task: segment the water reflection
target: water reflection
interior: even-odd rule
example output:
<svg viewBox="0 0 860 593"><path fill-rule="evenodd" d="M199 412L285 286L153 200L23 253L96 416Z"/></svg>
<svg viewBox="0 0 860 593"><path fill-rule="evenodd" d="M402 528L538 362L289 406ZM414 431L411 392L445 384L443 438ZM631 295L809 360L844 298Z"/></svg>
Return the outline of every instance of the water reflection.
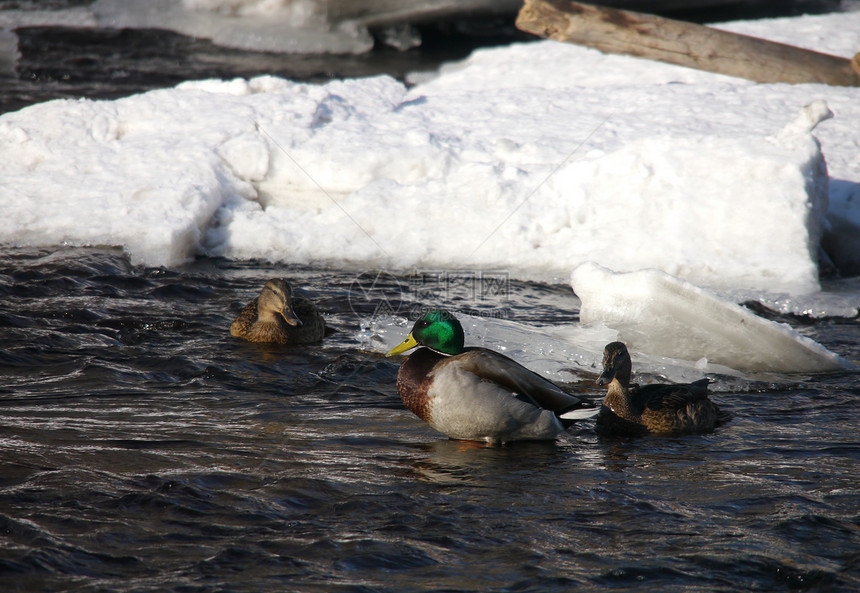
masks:
<svg viewBox="0 0 860 593"><path fill-rule="evenodd" d="M488 446L482 443L434 438L438 440L417 446L421 456L413 463L418 478L434 484L453 486L460 485L478 487L494 487L501 473L510 478L520 475L525 479L530 472L539 471L543 468L549 468L563 460L564 456L555 442L516 442L500 447ZM508 481L507 486L517 488L516 484Z"/></svg>

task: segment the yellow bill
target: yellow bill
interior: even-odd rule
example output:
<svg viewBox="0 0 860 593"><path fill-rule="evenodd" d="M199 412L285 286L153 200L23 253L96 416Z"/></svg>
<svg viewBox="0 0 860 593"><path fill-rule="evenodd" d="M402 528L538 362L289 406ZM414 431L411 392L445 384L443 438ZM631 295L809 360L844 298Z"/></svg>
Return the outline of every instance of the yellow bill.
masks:
<svg viewBox="0 0 860 593"><path fill-rule="evenodd" d="M404 341L389 351L385 356L388 357L396 355L414 348L419 345L411 333L410 333Z"/></svg>
<svg viewBox="0 0 860 593"><path fill-rule="evenodd" d="M284 319L286 323L292 326L298 327L302 325L301 320L297 317L295 313L292 309L288 303L281 309L280 313Z"/></svg>

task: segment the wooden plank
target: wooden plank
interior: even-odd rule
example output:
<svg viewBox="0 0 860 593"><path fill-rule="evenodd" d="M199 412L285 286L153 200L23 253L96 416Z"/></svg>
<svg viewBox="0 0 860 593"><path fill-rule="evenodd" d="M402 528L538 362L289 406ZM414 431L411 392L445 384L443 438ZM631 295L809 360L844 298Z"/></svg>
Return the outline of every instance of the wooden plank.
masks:
<svg viewBox="0 0 860 593"><path fill-rule="evenodd" d="M526 0L515 23L519 29L542 37L584 45L608 53L630 55L742 78L765 83L820 83L838 86L860 86L860 53L852 60L695 24L658 17L653 15L598 6L565 0Z"/></svg>

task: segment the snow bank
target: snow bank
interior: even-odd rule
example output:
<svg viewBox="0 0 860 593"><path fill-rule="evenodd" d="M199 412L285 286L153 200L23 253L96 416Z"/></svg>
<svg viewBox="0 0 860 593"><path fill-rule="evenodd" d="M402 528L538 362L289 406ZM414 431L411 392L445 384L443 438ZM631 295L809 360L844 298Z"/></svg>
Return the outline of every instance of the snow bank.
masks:
<svg viewBox="0 0 860 593"><path fill-rule="evenodd" d="M410 89L387 76L309 86L275 78L195 82L114 101L54 101L0 116L1 241L8 244L103 244L124 246L135 263L172 266L201 254L308 264L397 269L421 268L502 269L517 277L558 280L584 262L594 261L622 272L655 267L703 286L723 290L745 289L799 295L817 291L818 244L827 245L838 268L848 271L860 265L860 252L849 248L860 232L860 164L855 123L860 119L860 89L802 85L762 85L551 42L539 42L481 51ZM829 26L843 28L852 15L832 15ZM826 121L823 99L836 116Z"/></svg>
<svg viewBox="0 0 860 593"><path fill-rule="evenodd" d="M784 324L775 323L757 316L749 310L720 298L710 292L656 270L643 270L625 274L615 273L591 262L574 269L571 279L573 290L581 300L580 319L582 324L601 323L618 331L620 340L625 341L630 348L653 355L715 363L743 371L768 371L784 373L803 373L833 371L848 368L848 364L833 353Z"/></svg>

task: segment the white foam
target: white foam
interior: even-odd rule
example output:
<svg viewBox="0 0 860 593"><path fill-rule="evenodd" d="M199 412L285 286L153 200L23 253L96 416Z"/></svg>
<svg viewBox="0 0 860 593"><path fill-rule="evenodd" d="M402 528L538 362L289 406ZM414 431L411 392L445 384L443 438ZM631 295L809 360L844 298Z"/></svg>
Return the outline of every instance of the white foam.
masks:
<svg viewBox="0 0 860 593"><path fill-rule="evenodd" d="M605 345L621 338L618 331L600 322L587 324L540 326L522 324L511 319L473 316L457 311L457 316L464 328L466 346L484 347L500 352L548 379L562 384L594 381L601 371L601 362ZM632 349L637 382L645 383L668 381L678 383L692 382L708 375L712 380L711 390L737 392L749 389L757 381L786 381L786 376L769 373L764 369L756 369L752 372L744 372L700 358L696 360L693 352L684 352L688 357L674 358ZM361 329L354 337L363 349L383 354L404 340L413 323L404 317L389 315L380 315L362 321Z"/></svg>

